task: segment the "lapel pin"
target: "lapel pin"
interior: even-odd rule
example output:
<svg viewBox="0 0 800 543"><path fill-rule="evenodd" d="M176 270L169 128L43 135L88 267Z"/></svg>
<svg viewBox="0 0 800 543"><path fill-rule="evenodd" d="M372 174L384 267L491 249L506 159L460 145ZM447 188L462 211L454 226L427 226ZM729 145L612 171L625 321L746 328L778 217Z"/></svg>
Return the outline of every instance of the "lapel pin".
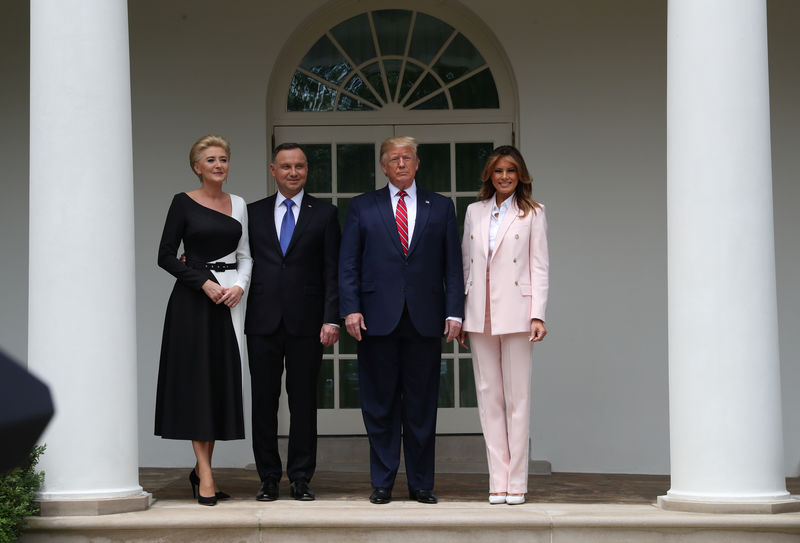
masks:
<svg viewBox="0 0 800 543"><path fill-rule="evenodd" d="M425 203L428 205L430 205L430 201L429 200L425 200Z"/></svg>

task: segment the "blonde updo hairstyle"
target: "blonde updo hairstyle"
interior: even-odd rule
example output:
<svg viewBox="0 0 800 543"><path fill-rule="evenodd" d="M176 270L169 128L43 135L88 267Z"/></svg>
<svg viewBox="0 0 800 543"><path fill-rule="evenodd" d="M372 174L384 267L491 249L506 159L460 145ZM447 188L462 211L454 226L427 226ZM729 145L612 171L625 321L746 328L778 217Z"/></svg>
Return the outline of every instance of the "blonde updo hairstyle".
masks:
<svg viewBox="0 0 800 543"><path fill-rule="evenodd" d="M190 167L194 174L194 166L200 159L203 152L210 147L219 147L224 150L229 159L231 154L230 149L230 143L223 137L209 134L196 141L191 148L189 153Z"/></svg>

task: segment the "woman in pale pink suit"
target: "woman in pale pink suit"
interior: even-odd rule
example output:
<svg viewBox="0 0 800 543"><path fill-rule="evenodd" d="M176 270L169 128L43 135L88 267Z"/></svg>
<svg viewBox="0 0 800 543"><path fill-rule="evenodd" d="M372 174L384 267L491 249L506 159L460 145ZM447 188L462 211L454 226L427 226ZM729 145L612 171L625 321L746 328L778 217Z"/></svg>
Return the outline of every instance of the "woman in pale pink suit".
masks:
<svg viewBox="0 0 800 543"><path fill-rule="evenodd" d="M460 340L463 346L468 331L471 346L480 418L486 444L490 479L489 503L523 504L527 490L530 405L530 384L532 344L542 340L547 333L544 323L548 289L548 252L544 206L531 199L532 181L524 160L516 147L500 146L491 153L483 170L479 201L470 205L466 214L462 247L466 295L465 314Z"/></svg>

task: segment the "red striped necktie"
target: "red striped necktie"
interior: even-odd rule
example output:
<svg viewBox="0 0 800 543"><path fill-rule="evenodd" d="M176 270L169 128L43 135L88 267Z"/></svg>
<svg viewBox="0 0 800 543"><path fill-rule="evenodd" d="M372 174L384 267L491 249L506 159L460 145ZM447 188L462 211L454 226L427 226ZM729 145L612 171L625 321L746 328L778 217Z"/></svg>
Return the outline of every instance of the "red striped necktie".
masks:
<svg viewBox="0 0 800 543"><path fill-rule="evenodd" d="M404 254L408 254L408 227L407 208L404 199L407 195L406 191L402 190L398 192L399 199L396 210L396 224Z"/></svg>

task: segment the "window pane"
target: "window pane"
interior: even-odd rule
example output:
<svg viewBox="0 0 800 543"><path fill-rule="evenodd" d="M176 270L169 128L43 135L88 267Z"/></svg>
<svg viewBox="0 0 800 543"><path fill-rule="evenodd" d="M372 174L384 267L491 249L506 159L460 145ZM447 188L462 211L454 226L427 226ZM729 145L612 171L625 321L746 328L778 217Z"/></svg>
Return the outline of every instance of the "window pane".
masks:
<svg viewBox="0 0 800 543"><path fill-rule="evenodd" d="M453 354L455 350L455 346L457 342L454 340L449 343L446 342L446 338L444 335L441 340L441 350L442 354Z"/></svg>
<svg viewBox="0 0 800 543"><path fill-rule="evenodd" d="M367 105L367 104L343 94L340 99L336 110L343 111L362 111L375 109Z"/></svg>
<svg viewBox="0 0 800 543"><path fill-rule="evenodd" d="M346 198L338 197L335 205L337 206L338 210L338 216L341 229L344 228L345 221L350 199L351 198ZM349 334L345 334L340 333L340 344L343 340L342 338L346 335L349 337ZM351 352L355 353L355 349Z"/></svg>
<svg viewBox="0 0 800 543"><path fill-rule="evenodd" d="M382 56L383 55L403 55L405 52L405 46L407 39L411 18L411 12L406 10L380 10L372 13L374 23Z"/></svg>
<svg viewBox="0 0 800 543"><path fill-rule="evenodd" d="M477 74L453 87L450 89L450 93L454 109L458 109L499 108L499 100L494 80L489 69L485 69Z"/></svg>
<svg viewBox="0 0 800 543"><path fill-rule="evenodd" d="M413 63L407 62L405 68L399 96L400 101L409 91L422 74L424 69Z"/></svg>
<svg viewBox="0 0 800 543"><path fill-rule="evenodd" d="M354 355L357 354L357 341L348 333L344 327L340 328L339 349L340 354L350 354Z"/></svg>
<svg viewBox="0 0 800 543"><path fill-rule="evenodd" d="M363 68L362 70L367 80L378 93L381 98L386 101L385 89L381 75L381 68L379 63L375 62ZM373 99L372 101L377 104L379 103Z"/></svg>
<svg viewBox="0 0 800 543"><path fill-rule="evenodd" d="M395 96L400 78L400 70L402 65L402 61L389 59L387 60L383 60L383 65L386 75L390 95L387 101L391 102L395 100Z"/></svg>
<svg viewBox="0 0 800 543"><path fill-rule="evenodd" d="M339 51L327 37L328 36L322 36L301 61L300 66L313 73L329 81L337 84L344 80L351 68Z"/></svg>
<svg viewBox="0 0 800 543"><path fill-rule="evenodd" d="M306 191L313 194L318 193L332 193L331 144L303 144L302 147L306 155L308 162L308 176L305 188Z"/></svg>
<svg viewBox="0 0 800 543"><path fill-rule="evenodd" d="M418 155L420 160L419 167L416 177L417 182L420 187L426 190L441 192L450 192L451 188L450 179L451 175L450 152L450 144L446 143L439 143L435 144L421 144L418 148Z"/></svg>
<svg viewBox="0 0 800 543"><path fill-rule="evenodd" d="M334 385L333 360L329 359L323 359L317 383L317 406L321 409L334 409Z"/></svg>
<svg viewBox="0 0 800 543"><path fill-rule="evenodd" d="M376 105L380 105L380 103L364 82L358 75L354 75L348 82L345 87L346 90ZM378 75L378 80L380 80L380 75ZM382 85L378 88L382 88Z"/></svg>
<svg viewBox="0 0 800 543"><path fill-rule="evenodd" d="M362 14L342 22L331 30L331 33L356 65L359 65L368 60L376 56L372 35L368 19L366 14Z"/></svg>
<svg viewBox="0 0 800 543"><path fill-rule="evenodd" d="M336 94L335 90L300 72L296 72L289 89L287 100L287 111L333 111L333 104Z"/></svg>
<svg viewBox="0 0 800 543"><path fill-rule="evenodd" d="M411 109L418 110L445 109L449 109L449 105L443 91L430 99L416 106Z"/></svg>
<svg viewBox="0 0 800 543"><path fill-rule="evenodd" d="M438 402L438 408L450 408L455 407L454 396L454 370L453 359L448 360L441 360L440 373L440 384Z"/></svg>
<svg viewBox="0 0 800 543"><path fill-rule="evenodd" d="M413 92L406 103L409 104L413 103L422 98L427 96L441 87L433 75L427 74L422 81Z"/></svg>
<svg viewBox="0 0 800 543"><path fill-rule="evenodd" d="M339 365L340 390L339 391L339 404L340 408L360 408L359 392L358 369L358 364L357 360L340 360Z"/></svg>
<svg viewBox="0 0 800 543"><path fill-rule="evenodd" d="M346 192L361 193L375 189L375 148L373 143L367 144L337 144L337 183L339 192Z"/></svg>
<svg viewBox="0 0 800 543"><path fill-rule="evenodd" d="M453 32L453 28L440 20L425 14L417 13L414 28L413 35L408 55L428 66L443 45Z"/></svg>
<svg viewBox="0 0 800 543"><path fill-rule="evenodd" d="M446 83L453 81L459 77L485 64L483 57L479 54L477 50L462 34L458 34L453 40L442 55L437 61L433 69L442 79Z"/></svg>
<svg viewBox="0 0 800 543"><path fill-rule="evenodd" d="M472 360L470 359L459 359L459 397L460 407L477 407L477 401Z"/></svg>
<svg viewBox="0 0 800 543"><path fill-rule="evenodd" d="M486 159L493 149L493 144L490 142L483 142L479 143L456 143L456 191L473 191L477 193L481 185L481 176Z"/></svg>

